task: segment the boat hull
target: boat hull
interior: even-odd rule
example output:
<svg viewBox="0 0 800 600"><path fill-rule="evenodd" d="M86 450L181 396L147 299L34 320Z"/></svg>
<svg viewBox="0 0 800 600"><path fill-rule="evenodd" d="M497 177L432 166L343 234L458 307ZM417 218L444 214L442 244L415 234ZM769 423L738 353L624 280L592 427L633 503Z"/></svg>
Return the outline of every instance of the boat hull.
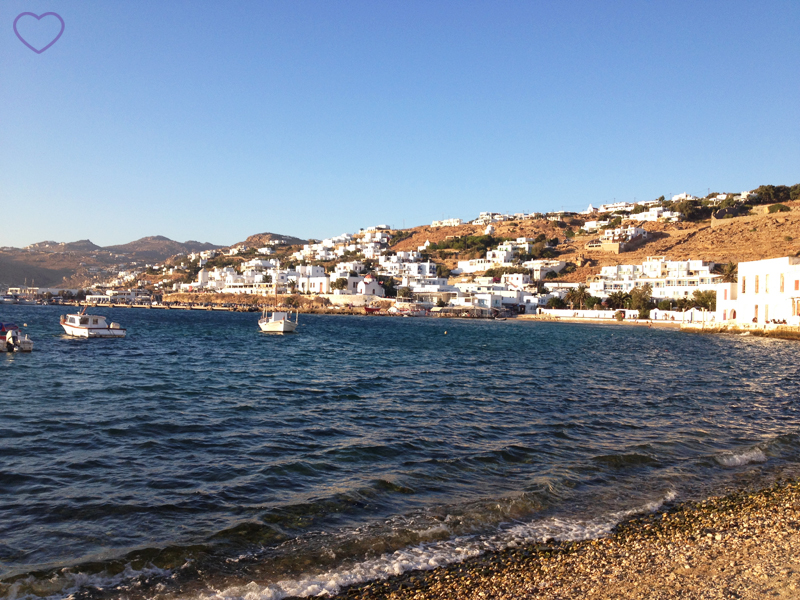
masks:
<svg viewBox="0 0 800 600"><path fill-rule="evenodd" d="M294 332L298 324L287 319L275 321L263 320L263 319L259 321L259 327L263 332L272 333L289 333Z"/></svg>
<svg viewBox="0 0 800 600"><path fill-rule="evenodd" d="M93 338L111 338L126 337L126 330L121 328L99 327L87 327L73 326L62 322L62 327L68 335L76 337Z"/></svg>

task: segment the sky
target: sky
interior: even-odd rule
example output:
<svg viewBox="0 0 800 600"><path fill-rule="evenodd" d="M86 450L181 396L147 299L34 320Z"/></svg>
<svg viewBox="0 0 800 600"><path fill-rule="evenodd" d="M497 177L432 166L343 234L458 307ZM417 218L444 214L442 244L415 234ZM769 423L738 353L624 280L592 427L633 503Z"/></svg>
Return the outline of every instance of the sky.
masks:
<svg viewBox="0 0 800 600"><path fill-rule="evenodd" d="M21 246L45 240L70 241L87 238L100 245L122 244L151 234L228 245L265 231L305 238L323 238L379 224L406 228L449 217L472 219L481 211L518 212L584 209L591 203L644 200L681 193L738 192L766 184L800 183L800 1L480 1L394 0L176 1L2 0L0 12L0 246ZM62 36L44 52L34 53L15 34L14 21L22 12L55 12L65 21ZM16 31L39 50L61 30L56 17L19 18Z"/></svg>

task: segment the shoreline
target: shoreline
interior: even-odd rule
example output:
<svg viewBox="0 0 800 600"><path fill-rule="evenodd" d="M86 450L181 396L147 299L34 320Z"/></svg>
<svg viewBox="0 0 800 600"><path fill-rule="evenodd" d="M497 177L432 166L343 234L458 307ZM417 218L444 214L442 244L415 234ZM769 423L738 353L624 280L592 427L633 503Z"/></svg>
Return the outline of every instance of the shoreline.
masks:
<svg viewBox="0 0 800 600"><path fill-rule="evenodd" d="M411 571L393 578L356 585L342 590L334 599L383 600L503 599L532 598L551 600L570 598L627 599L739 598L753 600L767 597L800 598L800 480L779 480L771 486L754 491L744 490L698 502L684 502L650 514L633 517L622 522L608 536L577 542L548 542L484 554L476 558L427 571Z"/></svg>
<svg viewBox="0 0 800 600"><path fill-rule="evenodd" d="M585 323L611 325L639 326L650 327L673 328L680 328L682 323L673 321L664 321L645 319L635 319L637 320L626 319L619 321L613 318L573 317L555 317L544 315L532 315L522 314L514 318L519 320L575 324Z"/></svg>

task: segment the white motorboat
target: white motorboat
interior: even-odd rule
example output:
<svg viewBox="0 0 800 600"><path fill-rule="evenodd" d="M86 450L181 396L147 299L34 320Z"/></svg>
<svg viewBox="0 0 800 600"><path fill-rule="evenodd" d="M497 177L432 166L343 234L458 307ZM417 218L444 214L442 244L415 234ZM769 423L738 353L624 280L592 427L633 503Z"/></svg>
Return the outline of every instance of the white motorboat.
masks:
<svg viewBox="0 0 800 600"><path fill-rule="evenodd" d="M85 308L79 314L61 315L61 324L67 334L78 337L96 338L103 337L125 337L126 333L126 329L120 327L118 323L113 322L108 324L105 316L95 315L86 315Z"/></svg>
<svg viewBox="0 0 800 600"><path fill-rule="evenodd" d="M27 334L20 336L19 332L19 328L15 325L8 323L0 323L0 335L2 335L3 342L1 343L2 347L0 351L13 352L32 352L33 347L33 343Z"/></svg>
<svg viewBox="0 0 800 600"><path fill-rule="evenodd" d="M290 320L290 314L285 312L277 312L267 313L266 309L258 322L260 329L265 332L274 333L289 333L294 332L298 324L298 313L296 312L294 321Z"/></svg>

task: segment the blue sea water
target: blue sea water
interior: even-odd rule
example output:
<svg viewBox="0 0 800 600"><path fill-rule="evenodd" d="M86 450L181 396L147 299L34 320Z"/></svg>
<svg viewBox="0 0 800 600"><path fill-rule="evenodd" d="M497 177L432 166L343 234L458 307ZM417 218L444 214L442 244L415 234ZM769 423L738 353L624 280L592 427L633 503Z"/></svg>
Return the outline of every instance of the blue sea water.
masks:
<svg viewBox="0 0 800 600"><path fill-rule="evenodd" d="M123 340L72 340L61 333L58 307L3 306L0 320L24 324L36 344L33 354L0 354L0 596L11 598L278 598L334 592L348 584L457 561L490 550L548 538L577 539L605 534L624 517L686 499L695 499L798 474L800 463L800 381L796 343L737 336L702 336L671 330L606 325L302 315L296 336L273 336L258 331L256 314L96 308L129 329Z"/></svg>

